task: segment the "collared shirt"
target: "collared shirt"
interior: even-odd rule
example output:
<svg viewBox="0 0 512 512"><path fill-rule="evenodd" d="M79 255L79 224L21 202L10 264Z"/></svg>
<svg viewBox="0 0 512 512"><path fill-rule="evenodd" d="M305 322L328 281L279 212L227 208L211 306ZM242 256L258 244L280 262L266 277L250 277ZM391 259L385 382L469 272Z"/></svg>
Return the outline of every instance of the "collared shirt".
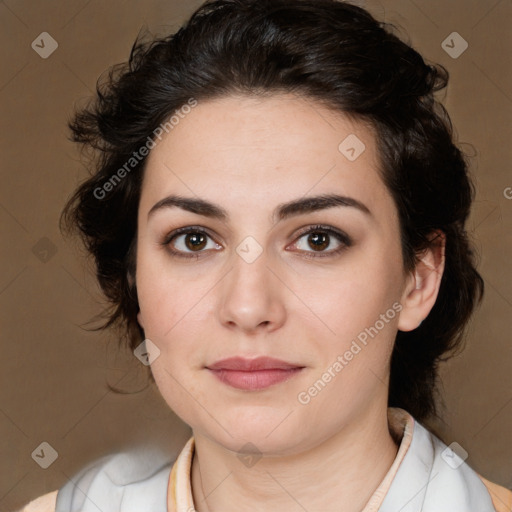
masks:
<svg viewBox="0 0 512 512"><path fill-rule="evenodd" d="M362 512L486 512L512 512L512 491L490 482L479 475L434 435L429 432L406 411L396 408L388 408L388 423L390 432L400 443L396 458L378 487L370 498ZM148 452L141 454L119 454L81 473L59 491L44 496L26 506L22 512L85 512L101 510L107 512L195 512L191 483L191 469L194 452L194 438L190 437L174 462L164 461L157 455Z"/></svg>

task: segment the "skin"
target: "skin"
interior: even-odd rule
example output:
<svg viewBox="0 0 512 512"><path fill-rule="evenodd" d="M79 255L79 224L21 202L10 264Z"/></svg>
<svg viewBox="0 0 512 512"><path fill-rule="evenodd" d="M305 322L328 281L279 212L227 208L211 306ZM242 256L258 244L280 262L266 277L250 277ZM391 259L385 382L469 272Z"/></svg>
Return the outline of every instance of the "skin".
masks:
<svg viewBox="0 0 512 512"><path fill-rule="evenodd" d="M393 200L381 179L375 137L370 127L307 99L287 94L262 98L235 96L201 102L150 152L145 171L138 218L136 282L140 307L139 324L161 353L151 366L156 383L167 404L192 428L196 446L191 477L195 505L198 512L259 510L264 501L266 510L332 510L349 512L361 510L386 474L398 452L387 425L387 400L390 356L397 330L412 330L427 316L435 301L444 265L443 245L425 252L413 273L403 270L398 217ZM265 355L304 366L300 374L260 391L237 390L221 382L204 366L234 355L250 358ZM403 308L307 405L298 402L297 395L312 386L362 331L374 324L396 302ZM331 207L278 220L271 216L276 206L301 198L334 193L355 199L368 207L369 214L351 206ZM228 220L214 219L175 207L160 208L147 215L155 204L171 194L203 199L225 208ZM171 248L197 256L183 233L165 246L164 240L175 229L187 226L202 227L209 233L198 259L174 256ZM321 253L300 230L319 223L347 233L352 244L345 246L332 235ZM365 151L353 162L338 150L339 143L353 133L365 144ZM250 235L264 251L250 264L235 249ZM263 457L249 468L240 459L241 448L249 441Z"/></svg>

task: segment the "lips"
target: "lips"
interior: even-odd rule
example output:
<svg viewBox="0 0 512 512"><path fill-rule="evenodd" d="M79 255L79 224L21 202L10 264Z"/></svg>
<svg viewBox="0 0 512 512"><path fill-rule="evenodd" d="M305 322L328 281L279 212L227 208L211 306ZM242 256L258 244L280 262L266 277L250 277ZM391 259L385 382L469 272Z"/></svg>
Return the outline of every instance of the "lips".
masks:
<svg viewBox="0 0 512 512"><path fill-rule="evenodd" d="M207 367L216 377L224 383L234 388L246 390L261 390L273 385L287 380L301 371L305 367L269 357L260 357L253 359L247 359L240 357L234 357L221 360Z"/></svg>
<svg viewBox="0 0 512 512"><path fill-rule="evenodd" d="M286 370L294 368L300 368L301 366L276 359L267 357L260 357L253 359L247 359L240 357L233 357L218 361L207 367L211 370L232 370L247 371L270 370L274 369L279 370Z"/></svg>

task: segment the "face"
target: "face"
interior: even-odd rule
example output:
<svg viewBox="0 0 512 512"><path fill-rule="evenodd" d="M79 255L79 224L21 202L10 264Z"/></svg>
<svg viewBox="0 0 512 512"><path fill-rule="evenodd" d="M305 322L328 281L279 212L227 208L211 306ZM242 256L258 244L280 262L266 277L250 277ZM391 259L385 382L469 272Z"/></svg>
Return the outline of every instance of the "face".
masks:
<svg viewBox="0 0 512 512"><path fill-rule="evenodd" d="M231 97L199 103L150 151L145 172L138 215L136 280L140 310L138 318L147 338L161 351L151 366L158 387L169 406L197 433L236 451L249 440L263 453L293 454L313 447L344 429L359 424L368 413L387 401L388 364L400 316L400 305L408 280L402 263L398 217L395 205L379 175L376 141L371 128L302 97L278 95L267 98ZM250 360L263 357L276 359L288 365L267 361L266 369L224 365L215 363L234 356ZM176 196L190 201L176 202Z"/></svg>

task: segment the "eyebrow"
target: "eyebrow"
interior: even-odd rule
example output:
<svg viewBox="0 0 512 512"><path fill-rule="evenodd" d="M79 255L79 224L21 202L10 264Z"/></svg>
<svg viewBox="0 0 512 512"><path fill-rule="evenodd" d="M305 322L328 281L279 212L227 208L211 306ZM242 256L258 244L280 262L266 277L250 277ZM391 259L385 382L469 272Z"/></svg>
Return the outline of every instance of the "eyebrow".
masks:
<svg viewBox="0 0 512 512"><path fill-rule="evenodd" d="M275 221L281 221L294 216L336 207L352 207L368 215L371 215L369 208L361 202L353 198L334 194L327 194L311 197L306 197L280 204L276 207L271 218ZM202 199L196 198L192 198L176 195L169 195L156 203L148 212L148 218L158 211L164 209L176 207L190 212L199 215L227 222L229 218L228 212L220 206Z"/></svg>

